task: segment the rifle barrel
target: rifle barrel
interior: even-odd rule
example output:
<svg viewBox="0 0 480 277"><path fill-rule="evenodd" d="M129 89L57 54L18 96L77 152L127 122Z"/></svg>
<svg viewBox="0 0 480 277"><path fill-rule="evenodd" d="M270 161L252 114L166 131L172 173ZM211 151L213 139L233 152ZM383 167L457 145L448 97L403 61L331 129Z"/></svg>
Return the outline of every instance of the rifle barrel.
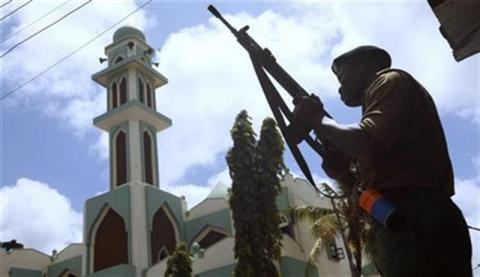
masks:
<svg viewBox="0 0 480 277"><path fill-rule="evenodd" d="M230 23L226 21L222 15L213 5L209 5L207 9L216 17L225 24L230 31L237 37L238 37L238 32Z"/></svg>

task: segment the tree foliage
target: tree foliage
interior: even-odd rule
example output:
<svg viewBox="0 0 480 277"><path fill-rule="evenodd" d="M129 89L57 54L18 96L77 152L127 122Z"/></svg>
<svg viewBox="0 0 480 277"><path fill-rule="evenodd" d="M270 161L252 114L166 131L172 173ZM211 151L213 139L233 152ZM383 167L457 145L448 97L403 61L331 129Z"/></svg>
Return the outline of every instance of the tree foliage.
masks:
<svg viewBox="0 0 480 277"><path fill-rule="evenodd" d="M232 182L232 190L230 201L236 233L234 253L238 261L235 273L236 277L265 276L271 277L279 276L273 261L280 258L281 248L280 216L276 204L276 197L281 192L280 181L280 176L285 168L283 161L283 152L284 148L282 138L276 127L275 121L270 118L265 119L263 123L259 142L257 143L250 119L246 111L242 111L238 114L231 132L233 146L227 154L227 161Z"/></svg>
<svg viewBox="0 0 480 277"><path fill-rule="evenodd" d="M335 240L335 237L340 234L345 238L346 242L344 245L347 249L347 258L352 259L352 276L360 276L362 267L362 251L371 260L374 254L374 249L368 242L367 236L369 227L368 223L359 215L354 198L351 197L347 198L339 198L331 200L336 209L316 207L314 206L300 206L292 209L292 213L297 219L307 221L312 224L310 228L311 233L316 242L311 250L309 257L309 264L314 263L325 247ZM351 191L350 187L340 183L338 185L342 195L350 195ZM322 189L328 194L333 196L337 193L331 189L328 185L322 183ZM351 253L352 257L348 257Z"/></svg>
<svg viewBox="0 0 480 277"><path fill-rule="evenodd" d="M258 233L261 236L255 249L259 264L257 268L257 276L266 276L271 277L279 275L273 263L274 260L278 260L281 255L281 243L282 235L279 226L281 222L280 214L276 205L276 198L281 191L280 180L280 176L283 172L285 168L283 161L283 155L284 147L281 135L278 131L276 123L273 118L268 118L263 121L260 135L260 139L257 145L255 155L255 177L257 213L259 213L259 222L255 226L263 231Z"/></svg>
<svg viewBox="0 0 480 277"><path fill-rule="evenodd" d="M176 248L172 254L168 257L167 262L167 268L164 274L165 277L192 277L192 259L188 250L185 243L180 243Z"/></svg>
<svg viewBox="0 0 480 277"><path fill-rule="evenodd" d="M235 271L235 276L240 277L249 277L255 275L254 265L256 258L254 254L253 248L259 237L258 233L258 228L252 228L258 220L258 214L256 213L254 180L252 177L254 174L254 160L256 139L249 116L244 109L237 116L233 127L231 131L231 135L233 142L233 146L228 152L226 157L230 175L232 180L232 192L229 200L232 211L235 231L235 239L234 254L238 261Z"/></svg>

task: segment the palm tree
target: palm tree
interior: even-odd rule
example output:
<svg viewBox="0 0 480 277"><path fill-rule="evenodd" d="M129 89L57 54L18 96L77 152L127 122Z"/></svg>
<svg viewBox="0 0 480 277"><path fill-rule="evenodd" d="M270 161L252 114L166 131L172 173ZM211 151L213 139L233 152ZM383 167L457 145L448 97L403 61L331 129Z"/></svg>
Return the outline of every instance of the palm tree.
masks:
<svg viewBox="0 0 480 277"><path fill-rule="evenodd" d="M361 275L362 265L362 248L368 259L371 259L375 249L368 242L366 238L369 227L368 223L360 216L357 210L357 206L353 204L351 197L339 197L338 193L323 182L320 186L324 194L330 198L332 204L332 208L325 208L313 206L300 206L296 207L291 210L292 215L301 221L307 221L312 224L310 228L312 236L316 241L309 255L307 268L314 263L325 247L333 243L337 235L341 235L353 277L357 277ZM339 188L343 195L349 195L350 192L348 188L339 184ZM305 275L308 276L308 270Z"/></svg>

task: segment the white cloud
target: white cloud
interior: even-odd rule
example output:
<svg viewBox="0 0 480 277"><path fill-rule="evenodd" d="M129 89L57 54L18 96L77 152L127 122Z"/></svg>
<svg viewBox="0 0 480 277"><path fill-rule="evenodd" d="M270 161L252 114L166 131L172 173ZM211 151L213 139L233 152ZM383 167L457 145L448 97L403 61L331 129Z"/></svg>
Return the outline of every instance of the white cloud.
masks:
<svg viewBox="0 0 480 277"><path fill-rule="evenodd" d="M98 64L98 57L103 56L104 47L110 43L114 29L101 37L35 81L25 87L8 98L6 105L26 106L38 110L45 116L58 119L68 127L77 137L82 138L89 132L99 136L92 124L92 118L105 112L106 102L105 90L91 80L91 75L106 66ZM124 16L138 7L133 1L93 1L53 27L45 31L17 48L1 60L3 89L13 89L71 52L110 26ZM52 2L34 1L13 16L9 23L13 26L9 33L15 32L31 22L57 5ZM2 53L19 41L43 27L81 4L77 1L71 1L60 9L10 39L0 47ZM155 26L155 16L145 17L145 11L141 10L121 24L144 29ZM100 150L100 156L106 157L108 153L104 146L97 145L91 148ZM97 136L98 144L104 144L105 139ZM2 91L3 95L9 91Z"/></svg>
<svg viewBox="0 0 480 277"><path fill-rule="evenodd" d="M471 226L479 228L480 224L480 187L478 181L473 179L465 180L458 180L457 178L455 187L457 192L453 198L454 202L458 205L462 212L468 224ZM470 230L470 234L472 243L473 254L472 259L472 264L475 265L480 263L480 231Z"/></svg>
<svg viewBox="0 0 480 277"><path fill-rule="evenodd" d="M242 13L224 16L235 26L251 25L249 32L262 46L268 46L276 56L278 61L309 91L319 93L328 107L339 110L341 105L336 96L337 84L330 70L330 64L333 57L362 44L375 44L385 48L392 54L394 66L408 70L430 90L441 111L455 113L467 119L476 119L478 91L476 59L470 59L458 64L454 61L447 43L438 32L438 23L426 3L386 3L379 5L359 3L325 4L288 4L288 15L268 10L255 17ZM218 20L211 18L208 24L199 25L183 29L169 36L159 55L160 71L168 77L171 83L160 89L158 106L160 111L173 118L173 127L159 136L160 168L165 182L171 182L180 178L193 165L207 166L213 163L217 154L227 149L231 143L228 134L236 114L242 109L247 109L256 126L270 113L247 54Z"/></svg>
<svg viewBox="0 0 480 277"><path fill-rule="evenodd" d="M225 169L212 176L207 180L207 184L210 186L214 186L220 183L227 185L231 185L232 181L230 176L229 169L227 166Z"/></svg>
<svg viewBox="0 0 480 277"><path fill-rule="evenodd" d="M222 183L227 185L231 185L231 180L229 174L228 168L227 168L211 176L207 181L206 185L187 184L179 185L161 185L160 188L178 196L185 196L187 203L189 209L195 206L205 199L209 195L212 190L218 183Z"/></svg>
<svg viewBox="0 0 480 277"><path fill-rule="evenodd" d="M186 199L186 201L189 209L193 207L205 199L212 190L212 186L204 186L193 184L184 184L182 185L171 185L161 186L161 189L169 192L177 196L184 196Z"/></svg>
<svg viewBox="0 0 480 277"><path fill-rule="evenodd" d="M267 10L257 16L252 16L244 12L224 16L236 27L251 25L250 33L262 45L270 48L281 65L309 91L320 94L328 108L343 109L336 95L337 85L329 66L333 57L360 44L376 44L390 50L395 66L409 70L431 91L442 111L451 112L472 120L478 110L478 71L473 58L458 64L454 62L448 45L438 32L438 23L426 3L384 3L380 4L358 3L324 4L309 2L305 3L284 3L277 11ZM179 30L169 36L158 55L160 63L159 71L169 78L169 84L158 90L158 110L173 119L173 127L159 134L159 166L163 184L171 185L181 179L191 166L208 166L218 162L217 157L231 145L229 132L237 113L242 109L248 109L257 131L264 117L271 115L255 75L247 54L218 20L211 18L207 23ZM105 111L105 91L89 79L91 75L105 66L97 63L97 57L102 55L104 46L111 42L111 34L103 37L42 78L18 93L10 100L42 104L44 114L67 123L77 136L81 137L95 129L91 126L92 118ZM16 84L33 75L105 28L135 7L133 2L95 1L60 24L17 49L2 60L4 72L18 72L18 74L8 74L7 84ZM29 8L19 13L16 19L21 26L49 9L52 5L32 2ZM157 19L141 11L125 23L144 29L151 35ZM108 157L108 138L104 133L92 147L103 158ZM72 8L74 4L65 6L63 12ZM85 18L96 18L87 22Z"/></svg>
<svg viewBox="0 0 480 277"><path fill-rule="evenodd" d="M56 190L41 182L25 178L21 178L13 185L0 188L0 240L5 241L15 239L27 248L34 248L50 254L53 249L62 250L68 243L81 242L82 238L82 214L72 208L71 203L67 198Z"/></svg>

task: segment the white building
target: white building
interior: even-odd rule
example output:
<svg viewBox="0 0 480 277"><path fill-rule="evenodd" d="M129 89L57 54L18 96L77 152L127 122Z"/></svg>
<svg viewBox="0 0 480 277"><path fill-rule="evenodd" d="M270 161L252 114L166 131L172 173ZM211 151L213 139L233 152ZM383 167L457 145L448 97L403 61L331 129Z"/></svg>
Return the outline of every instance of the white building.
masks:
<svg viewBox="0 0 480 277"><path fill-rule="evenodd" d="M196 242L202 249L202 255L195 255L193 263L194 276L203 277L230 276L235 264L233 252L235 231L228 202L228 186L219 183L206 199L188 211L185 199L161 190L158 175L158 166L156 133L171 126L171 120L156 111L156 100L155 89L167 84L167 79L151 67L152 48L147 44L143 33L133 27L123 27L114 32L113 43L104 48L109 61L107 68L93 75L92 79L107 89L107 112L94 119L94 125L110 134L110 188L108 192L86 200L84 212L83 243L71 245L51 256L32 249L0 249L0 276L20 277L133 276L143 277L163 276L166 266L166 258L180 241L186 242L189 247ZM278 263L278 269L284 277L304 276L307 257L314 243L311 237L308 224L293 221L286 213L282 213L283 250L281 259ZM277 199L278 209L283 212L292 207L306 204L326 207L330 205L328 199L320 197L306 181L287 175L282 181L282 192ZM310 267L311 276L349 276L348 262L335 254L342 252L343 242L339 241L333 252L325 251L314 266Z"/></svg>

